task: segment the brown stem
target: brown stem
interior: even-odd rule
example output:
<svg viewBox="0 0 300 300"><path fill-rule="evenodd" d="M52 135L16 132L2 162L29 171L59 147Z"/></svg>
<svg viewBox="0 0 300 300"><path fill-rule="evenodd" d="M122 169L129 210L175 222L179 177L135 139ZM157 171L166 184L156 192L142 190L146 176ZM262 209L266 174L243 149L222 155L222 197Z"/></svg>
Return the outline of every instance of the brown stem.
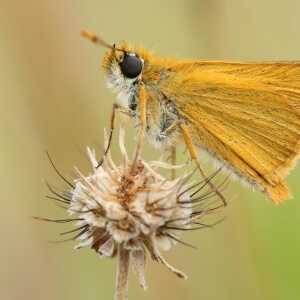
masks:
<svg viewBox="0 0 300 300"><path fill-rule="evenodd" d="M118 260L117 277L116 290L115 299L118 300L127 300L128 298L128 277L129 267L130 255L130 251L125 249L123 243L120 243L118 247Z"/></svg>

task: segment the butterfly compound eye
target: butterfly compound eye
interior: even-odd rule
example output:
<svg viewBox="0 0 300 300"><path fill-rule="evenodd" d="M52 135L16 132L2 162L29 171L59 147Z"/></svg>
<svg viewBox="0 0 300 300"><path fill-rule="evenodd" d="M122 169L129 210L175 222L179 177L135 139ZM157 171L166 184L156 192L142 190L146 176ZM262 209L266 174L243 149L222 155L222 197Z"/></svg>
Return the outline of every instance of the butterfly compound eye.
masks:
<svg viewBox="0 0 300 300"><path fill-rule="evenodd" d="M123 60L120 64L121 70L124 76L128 78L135 78L141 73L143 66L142 60L136 56L126 55L125 56Z"/></svg>

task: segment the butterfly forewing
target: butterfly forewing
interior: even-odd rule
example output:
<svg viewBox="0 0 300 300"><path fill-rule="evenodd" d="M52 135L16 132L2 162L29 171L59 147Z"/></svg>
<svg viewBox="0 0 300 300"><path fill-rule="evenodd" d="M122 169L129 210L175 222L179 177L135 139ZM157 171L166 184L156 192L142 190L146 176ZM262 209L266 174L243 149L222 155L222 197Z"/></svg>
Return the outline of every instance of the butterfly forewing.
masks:
<svg viewBox="0 0 300 300"><path fill-rule="evenodd" d="M299 140L300 128L300 116L299 112L300 100L300 63L248 63L192 62L179 64L171 67L165 71L165 78L160 87L162 92L168 98L173 100L173 104L186 125L194 144L205 149L239 175L249 181L258 183L258 187L266 192L277 201L286 197L288 190L282 192L282 196L272 195L274 186L281 184L281 180L293 165L293 160L297 157L300 150Z"/></svg>

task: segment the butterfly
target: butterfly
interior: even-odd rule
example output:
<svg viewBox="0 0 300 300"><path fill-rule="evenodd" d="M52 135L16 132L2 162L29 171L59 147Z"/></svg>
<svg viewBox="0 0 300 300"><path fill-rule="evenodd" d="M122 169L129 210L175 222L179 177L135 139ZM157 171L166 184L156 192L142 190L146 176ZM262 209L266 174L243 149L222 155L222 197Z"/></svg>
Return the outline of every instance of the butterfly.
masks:
<svg viewBox="0 0 300 300"><path fill-rule="evenodd" d="M191 60L185 61L172 58L156 56L142 46L135 50L134 46L123 42L120 46L110 45L88 31L82 32L93 41L110 49L103 57L102 68L108 87L117 93L117 97L121 104L116 104L113 110L119 112L127 122L136 127L143 138L144 134L153 145L169 148L175 147L180 143L184 143L205 178L207 178L201 166L197 151L201 151L213 159L216 165L221 166L240 179L261 191L274 203L280 203L291 197L291 192L283 180L294 166L300 151L300 62L236 62ZM211 187L218 193L217 189L210 183Z"/></svg>

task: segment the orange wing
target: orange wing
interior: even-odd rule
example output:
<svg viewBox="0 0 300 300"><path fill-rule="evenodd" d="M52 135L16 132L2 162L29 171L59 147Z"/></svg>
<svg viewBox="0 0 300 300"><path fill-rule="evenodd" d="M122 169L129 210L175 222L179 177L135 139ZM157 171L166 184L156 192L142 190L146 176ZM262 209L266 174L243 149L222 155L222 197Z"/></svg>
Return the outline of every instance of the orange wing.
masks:
<svg viewBox="0 0 300 300"><path fill-rule="evenodd" d="M280 202L291 196L289 190L282 181L292 167L300 151L300 63L237 63L215 62L189 62L177 64L166 70L163 74L164 80L159 81L159 87L166 96L173 101L173 105L178 111L186 125L191 138L195 145L205 149L237 174L263 191L275 202Z"/></svg>

